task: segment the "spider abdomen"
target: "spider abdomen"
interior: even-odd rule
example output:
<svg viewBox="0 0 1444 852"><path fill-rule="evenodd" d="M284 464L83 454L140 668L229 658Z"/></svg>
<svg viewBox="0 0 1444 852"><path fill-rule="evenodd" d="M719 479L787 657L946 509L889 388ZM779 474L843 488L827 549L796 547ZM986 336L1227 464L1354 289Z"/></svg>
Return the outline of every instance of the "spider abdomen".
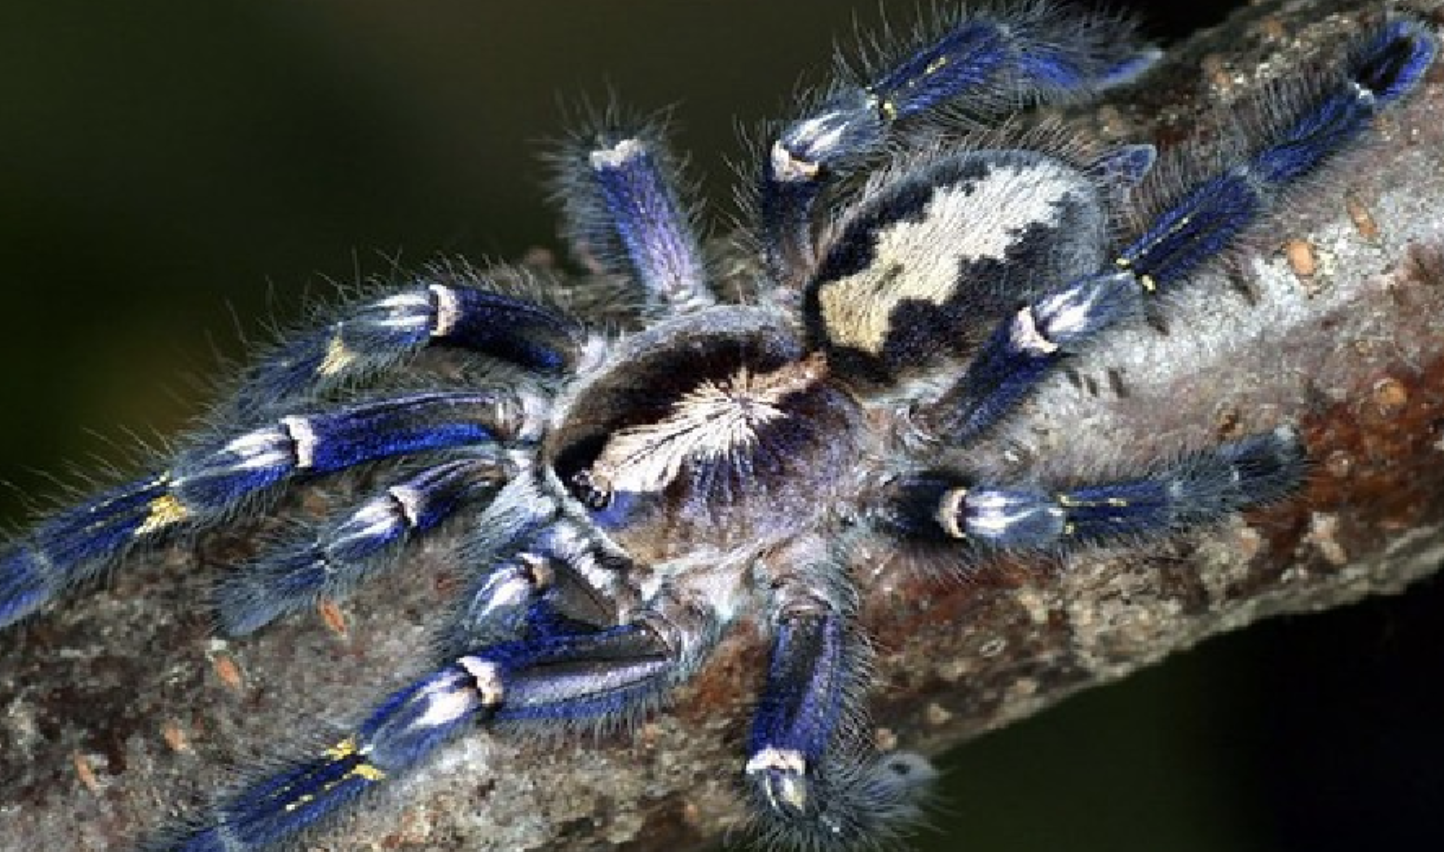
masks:
<svg viewBox="0 0 1444 852"><path fill-rule="evenodd" d="M1087 172L1063 159L1039 152L981 150L951 155L907 170L867 189L857 208L826 247L806 292L805 310L810 343L826 350L841 372L883 382L969 354L998 318L1039 292L1099 267L1108 237L1101 190Z"/></svg>

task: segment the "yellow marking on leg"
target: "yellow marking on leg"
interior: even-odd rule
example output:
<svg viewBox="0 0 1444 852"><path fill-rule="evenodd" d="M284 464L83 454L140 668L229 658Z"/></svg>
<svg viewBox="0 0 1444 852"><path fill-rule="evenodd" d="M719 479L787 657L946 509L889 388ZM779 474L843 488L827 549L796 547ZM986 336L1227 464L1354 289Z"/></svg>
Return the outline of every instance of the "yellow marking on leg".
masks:
<svg viewBox="0 0 1444 852"><path fill-rule="evenodd" d="M339 760L349 757L358 753L358 748L354 737L347 737L347 738L328 748L324 753L325 757L332 760Z"/></svg>
<svg viewBox="0 0 1444 852"><path fill-rule="evenodd" d="M324 756L333 761L343 760L361 755L361 751L358 747L354 736L350 736L325 751ZM343 779L355 776L373 782L382 780L386 778L386 772L380 768L363 760L347 772Z"/></svg>
<svg viewBox="0 0 1444 852"><path fill-rule="evenodd" d="M329 341L325 355L317 370L317 374L323 376L334 375L349 366L356 358L355 353L346 347L345 343L339 331Z"/></svg>
<svg viewBox="0 0 1444 852"><path fill-rule="evenodd" d="M385 779L386 775L385 771L369 763L362 763L353 768L348 775L354 775L371 782L378 782Z"/></svg>
<svg viewBox="0 0 1444 852"><path fill-rule="evenodd" d="M157 531L186 519L190 514L190 510L173 494L165 494L150 501L146 518L132 534L134 538Z"/></svg>
<svg viewBox="0 0 1444 852"><path fill-rule="evenodd" d="M364 760L355 766L351 767L340 777L322 785L318 790L298 795L291 801L285 803L283 807L286 812L293 812L314 802L321 796L328 793L348 779L357 778L370 782L378 782L387 777L385 771ZM323 756L331 763L347 760L358 757L363 753L354 736L350 736L323 751ZM293 787L304 782L304 779L293 783Z"/></svg>
<svg viewBox="0 0 1444 852"><path fill-rule="evenodd" d="M1157 291L1157 284L1155 279L1150 274L1141 274L1134 268L1131 259L1124 257L1117 257L1114 262L1115 266L1121 270L1129 272L1146 292L1153 293Z"/></svg>

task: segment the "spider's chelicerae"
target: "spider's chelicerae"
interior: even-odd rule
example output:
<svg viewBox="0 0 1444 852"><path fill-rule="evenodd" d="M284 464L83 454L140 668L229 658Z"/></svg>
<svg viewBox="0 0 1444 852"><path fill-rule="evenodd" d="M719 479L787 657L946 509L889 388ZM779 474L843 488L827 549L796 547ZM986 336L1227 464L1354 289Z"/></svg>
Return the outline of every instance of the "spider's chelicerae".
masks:
<svg viewBox="0 0 1444 852"><path fill-rule="evenodd" d="M1034 105L1082 100L1137 80L1157 57L1117 18L1075 15L1036 2L944 19L906 50L856 63L773 132L749 185L752 215L743 240L756 260L726 274L697 237L658 126L599 115L555 159L569 243L592 274L551 293L515 270L427 273L408 286L341 306L330 320L288 337L251 366L207 433L189 440L157 471L41 520L0 552L0 626L24 619L133 550L258 511L295 482L401 458L375 492L230 572L215 594L215 616L223 633L238 636L348 591L406 556L404 545L449 520L467 531L461 566L468 585L436 634L434 670L361 712L352 730L297 760L267 770L185 824L162 829L153 848L234 852L284 846L480 725L578 727L635 720L706 666L710 652L737 624L754 623L770 644L770 658L738 773L760 833L783 847L828 848L886 840L913 819L929 768L916 757L875 753L864 731L866 640L854 623L859 581L883 561L899 570L961 571L1001 552L1051 552L1173 533L1288 496L1302 479L1306 454L1290 425L1147 465L1107 482L1004 478L972 448L1057 368L1180 287L1269 213L1282 196L1365 136L1377 111L1409 93L1435 58L1437 38L1420 22L1401 16L1358 38L1334 71L1280 96L1226 163L1189 185L1138 193L1156 158L1146 143L1097 150L1052 132L983 129ZM407 388L408 363L431 346L459 352L463 379Z"/></svg>

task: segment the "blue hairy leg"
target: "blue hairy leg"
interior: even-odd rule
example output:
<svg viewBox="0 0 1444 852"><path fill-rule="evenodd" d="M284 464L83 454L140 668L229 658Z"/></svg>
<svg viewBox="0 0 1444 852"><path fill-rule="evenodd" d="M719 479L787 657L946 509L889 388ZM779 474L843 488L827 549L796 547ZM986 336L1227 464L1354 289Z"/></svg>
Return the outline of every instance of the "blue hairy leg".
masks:
<svg viewBox="0 0 1444 852"><path fill-rule="evenodd" d="M271 425L205 442L182 453L161 473L114 488L39 524L0 553L0 627L21 619L67 588L90 577L135 546L152 543L181 530L195 530L217 522L254 499L274 495L281 484L298 475L321 475L412 452L485 444L513 436L504 395L492 393L433 392L400 396L344 406L328 412L280 417Z"/></svg>
<svg viewBox="0 0 1444 852"><path fill-rule="evenodd" d="M1291 494L1305 474L1306 464L1302 445L1292 430L1283 427L1270 434L1253 436L1182 457L1139 478L1056 489L978 484L952 473L920 473L903 478L895 486L890 515L895 530L903 536L965 542L984 550L1057 549L1080 544L1124 543L1140 536L1164 535L1219 520L1244 509L1276 502Z"/></svg>
<svg viewBox="0 0 1444 852"><path fill-rule="evenodd" d="M955 386L924 417L933 431L949 443L964 444L1000 420L1064 359L1074 354L1120 320L1141 312L1144 298L1182 282L1225 250L1273 209L1281 197L1299 181L1323 169L1367 133L1378 110L1398 100L1418 85L1438 51L1434 36L1421 22L1406 19L1391 22L1356 45L1341 74L1308 97L1292 99L1292 116L1278 123L1280 129L1240 162L1185 193L1116 256L1111 269L1084 276L1028 304L1001 322Z"/></svg>
<svg viewBox="0 0 1444 852"><path fill-rule="evenodd" d="M189 828L161 837L147 847L154 852L249 852L284 842L346 809L370 790L416 767L447 742L483 723L553 722L558 723L624 719L642 710L666 689L691 673L712 644L681 643L663 614L653 613L654 620L607 627L585 626L566 620L567 630L554 629L559 622L536 587L522 639L475 648L386 698L356 728L316 756L284 767L226 797Z"/></svg>
<svg viewBox="0 0 1444 852"><path fill-rule="evenodd" d="M817 586L800 576L781 581L771 597L773 632L767 677L752 722L744 774L754 806L756 827L764 838L798 849L842 848L862 837L875 843L901 832L918 819L920 789L932 779L931 770L900 755L879 756L860 730L858 700L864 690L858 680L864 668L862 643L852 634L852 608L839 590L819 595Z"/></svg>
<svg viewBox="0 0 1444 852"><path fill-rule="evenodd" d="M1122 250L1115 265L1135 275L1148 292L1177 282L1226 249L1238 235L1269 211L1288 186L1314 173L1358 141L1369 128L1376 113L1413 90L1435 58L1438 46L1431 31L1420 21L1403 19L1391 22L1356 45L1338 77L1320 87L1316 95L1300 99L1292 120L1283 122L1271 138L1264 139L1261 147L1230 169L1195 188L1164 212L1143 235Z"/></svg>
<svg viewBox="0 0 1444 852"><path fill-rule="evenodd" d="M604 273L623 276L639 284L650 302L670 311L690 311L715 303L707 283L707 272L692 220L679 195L677 170L657 128L605 119L596 120L597 128L577 134L576 140L552 159L557 197L563 204L568 242L582 261Z"/></svg>
<svg viewBox="0 0 1444 852"><path fill-rule="evenodd" d="M398 548L410 538L434 528L463 505L495 490L497 483L508 478L508 464L489 446L483 454L439 464L391 485L354 508L328 520L317 532L309 530L256 561L234 568L216 589L216 614L221 629L231 636L251 633L284 614L312 607L322 598L340 599L373 574L393 563Z"/></svg>
<svg viewBox="0 0 1444 852"><path fill-rule="evenodd" d="M818 223L817 203L825 187L885 152L895 124L956 102L977 115L1016 110L1020 104L1088 98L1107 88L1131 82L1157 60L1158 50L1139 46L1129 23L1117 18L1064 16L1046 4L1036 3L995 17L985 12L947 22L942 33L886 69L875 70L867 82L835 84L805 116L789 122L766 153L757 195L762 247L774 280L784 287L798 287L815 262L814 230Z"/></svg>
<svg viewBox="0 0 1444 852"><path fill-rule="evenodd" d="M244 423L375 375L400 363L430 345L452 346L494 358L543 374L560 374L573 370L584 351L585 331L576 320L534 302L471 286L432 281L348 308L324 324L283 341L246 371L231 403L235 416Z"/></svg>

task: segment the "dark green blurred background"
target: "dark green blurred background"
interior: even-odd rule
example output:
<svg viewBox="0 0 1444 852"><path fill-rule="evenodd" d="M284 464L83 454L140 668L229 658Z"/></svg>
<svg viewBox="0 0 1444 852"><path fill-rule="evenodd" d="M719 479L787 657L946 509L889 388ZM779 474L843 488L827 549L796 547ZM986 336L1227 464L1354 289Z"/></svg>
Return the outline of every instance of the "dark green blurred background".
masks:
<svg viewBox="0 0 1444 852"><path fill-rule="evenodd" d="M6 408L0 420L0 519L23 518L19 494L48 493L66 462L123 461L131 437L170 434L206 403L205 380L275 320L291 320L307 294L447 254L513 259L531 246L554 246L553 216L543 197L536 141L558 132L559 104L613 87L640 108L678 104L679 137L712 199L731 200L726 158L740 155L734 128L776 114L803 71L826 64L833 38L878 17L874 0L470 2L223 2L43 3L10 1L0 16L0 386ZM1438 613L1444 596L1428 593L1250 631L972 745L950 761L942 831L928 848L991 850L1245 850L1344 848L1444 848L1444 829L1432 820L1444 798L1444 705L1427 685L1444 676ZM1150 18L1150 29L1166 39L1223 13L1200 4L1187 21ZM895 22L912 20L915 3L888 4Z"/></svg>

